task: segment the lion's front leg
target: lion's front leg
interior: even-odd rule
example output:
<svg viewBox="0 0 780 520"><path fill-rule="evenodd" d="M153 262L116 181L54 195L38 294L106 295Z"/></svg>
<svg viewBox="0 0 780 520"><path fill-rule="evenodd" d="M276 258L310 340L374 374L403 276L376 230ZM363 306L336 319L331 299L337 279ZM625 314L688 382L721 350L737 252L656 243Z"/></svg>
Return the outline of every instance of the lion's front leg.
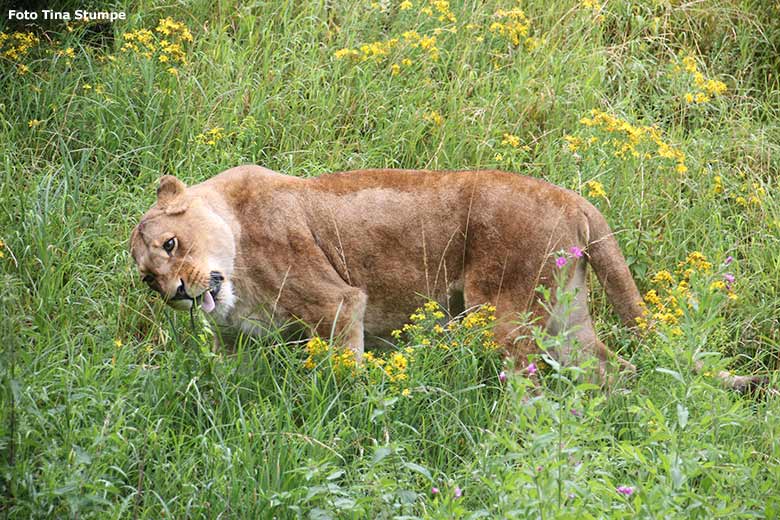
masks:
<svg viewBox="0 0 780 520"><path fill-rule="evenodd" d="M367 296L362 290L347 286L334 294L324 295L318 308L310 309L304 312L313 317L307 322L316 324L315 331L319 336L331 338L338 344L345 346L354 352L356 362L362 362L364 347L364 329L363 322L367 301ZM320 319L314 319L318 314Z"/></svg>
<svg viewBox="0 0 780 520"><path fill-rule="evenodd" d="M277 286L278 304L286 313L308 325L314 333L324 338L330 338L337 344L347 347L353 351L358 362L362 360L364 347L363 328L363 321L368 298L366 292L359 288L351 286L339 275L323 252L311 238L311 233L303 233L290 237L290 254L282 256L276 251L276 261L270 266L276 274L275 279L272 283ZM306 259L306 263L301 262L302 257Z"/></svg>

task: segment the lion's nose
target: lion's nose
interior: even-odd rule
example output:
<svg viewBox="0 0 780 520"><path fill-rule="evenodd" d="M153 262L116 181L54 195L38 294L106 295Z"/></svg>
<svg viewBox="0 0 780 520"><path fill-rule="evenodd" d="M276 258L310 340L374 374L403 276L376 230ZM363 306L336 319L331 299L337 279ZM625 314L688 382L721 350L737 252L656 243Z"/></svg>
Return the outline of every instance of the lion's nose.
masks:
<svg viewBox="0 0 780 520"><path fill-rule="evenodd" d="M181 284L177 287L176 294L175 298L188 298L189 296L186 291L185 286L183 280L180 280Z"/></svg>

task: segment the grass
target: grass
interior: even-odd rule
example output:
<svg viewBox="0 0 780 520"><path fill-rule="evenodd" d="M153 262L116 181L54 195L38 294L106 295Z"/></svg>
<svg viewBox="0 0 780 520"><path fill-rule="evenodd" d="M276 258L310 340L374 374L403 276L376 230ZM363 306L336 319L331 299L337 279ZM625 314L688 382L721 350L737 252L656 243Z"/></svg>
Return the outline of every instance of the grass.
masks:
<svg viewBox="0 0 780 520"><path fill-rule="evenodd" d="M778 367L780 207L778 199L780 13L775 2L720 0L706 3L522 2L524 14L500 12L517 6L508 1L434 3L414 0L409 10L397 2L228 2L140 2L124 5L128 21L103 26L53 26L26 45L13 37L0 43L0 198L2 302L0 354L0 510L5 518L237 517L242 518L635 518L776 518L780 513L780 411L776 399L737 395L720 387L710 374L719 368L772 375ZM687 278L696 301L678 298L682 315L637 338L620 326L595 282L592 305L601 337L640 367L640 374L605 391L585 382L581 368L561 368L549 361L538 393L522 373L500 381L500 354L484 346L490 327L465 328L464 321L442 336L429 315L390 349L406 359L405 379L395 379L379 366L353 373L331 349L317 354L306 369L307 351L301 344L285 344L275 330L267 338L242 338L234 354L212 353L210 324L175 313L147 295L126 252L130 229L153 200L156 178L169 172L192 184L247 161L302 177L361 167L465 169L495 167L541 177L589 196L612 224L642 292L676 290L684 276L677 266L697 250L713 265ZM153 54L125 47L128 31L152 30ZM154 29L168 15L188 27L192 42L178 26L167 36ZM159 49L162 38L181 45L186 61ZM731 293L710 286L727 272L736 277ZM595 108L612 118L613 124L585 124ZM711 94L705 81L722 81L727 90ZM665 269L675 278L667 288L656 275ZM690 371L695 358L706 362L701 374ZM699 92L709 97L703 102L685 100ZM634 488L630 497L617 492L618 485ZM539 335L543 348L559 339Z"/></svg>

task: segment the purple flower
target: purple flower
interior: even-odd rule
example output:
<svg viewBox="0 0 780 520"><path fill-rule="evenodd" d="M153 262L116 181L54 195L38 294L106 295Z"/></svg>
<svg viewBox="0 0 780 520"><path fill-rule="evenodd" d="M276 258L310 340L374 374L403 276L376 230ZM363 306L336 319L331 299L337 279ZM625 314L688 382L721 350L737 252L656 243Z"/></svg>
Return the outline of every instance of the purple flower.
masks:
<svg viewBox="0 0 780 520"><path fill-rule="evenodd" d="M729 273L725 273L723 276L724 280L729 284L734 283L735 280L735 276L733 274Z"/></svg>
<svg viewBox="0 0 780 520"><path fill-rule="evenodd" d="M456 486L454 490L454 497L457 498L461 498L463 494L463 493L462 489L458 486Z"/></svg>
<svg viewBox="0 0 780 520"><path fill-rule="evenodd" d="M565 257L561 256L556 259L556 265L558 268L562 268L563 266L567 264L567 260Z"/></svg>
<svg viewBox="0 0 780 520"><path fill-rule="evenodd" d="M569 251L573 257L580 258L583 256L583 252L579 247L575 246L572 246Z"/></svg>
<svg viewBox="0 0 780 520"><path fill-rule="evenodd" d="M724 264L724 265L728 265L732 263L734 259L732 256L729 256L725 259Z"/></svg>
<svg viewBox="0 0 780 520"><path fill-rule="evenodd" d="M571 409L570 412L573 416L578 417L582 417L582 412L576 409Z"/></svg>
<svg viewBox="0 0 780 520"><path fill-rule="evenodd" d="M505 371L501 371L499 374L498 378L501 383L502 383L506 382L507 378L506 372Z"/></svg>
<svg viewBox="0 0 780 520"><path fill-rule="evenodd" d="M536 363L530 363L527 367L527 371L530 376L533 376L537 371L538 370L536 365L534 364Z"/></svg>
<svg viewBox="0 0 780 520"><path fill-rule="evenodd" d="M631 496L634 492L633 488L629 486L618 486L616 489L617 492L627 497Z"/></svg>
<svg viewBox="0 0 780 520"><path fill-rule="evenodd" d="M431 488L431 493L432 495L436 495L440 492L439 489L440 488L434 487Z"/></svg>

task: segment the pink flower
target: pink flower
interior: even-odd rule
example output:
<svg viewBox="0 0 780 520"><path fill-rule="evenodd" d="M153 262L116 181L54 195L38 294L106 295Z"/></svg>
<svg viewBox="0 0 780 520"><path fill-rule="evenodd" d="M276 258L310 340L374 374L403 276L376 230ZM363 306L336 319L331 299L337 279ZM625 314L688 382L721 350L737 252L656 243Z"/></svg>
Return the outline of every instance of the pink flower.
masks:
<svg viewBox="0 0 780 520"><path fill-rule="evenodd" d="M724 264L724 265L728 265L732 263L734 259L732 256L729 256L725 259Z"/></svg>
<svg viewBox="0 0 780 520"><path fill-rule="evenodd" d="M631 496L634 492L633 488L629 486L618 486L616 489L617 492L627 497Z"/></svg>
<svg viewBox="0 0 780 520"><path fill-rule="evenodd" d="M583 256L583 252L579 247L575 246L572 246L569 251L573 257L577 258L581 258Z"/></svg>
<svg viewBox="0 0 780 520"><path fill-rule="evenodd" d="M570 411L571 414L576 417L582 417L582 412L576 409L572 408Z"/></svg>
<svg viewBox="0 0 780 520"><path fill-rule="evenodd" d="M734 283L735 280L735 276L733 274L729 273L725 273L723 276L724 280L729 284Z"/></svg>
<svg viewBox="0 0 780 520"><path fill-rule="evenodd" d="M501 383L502 383L506 382L507 378L506 372L505 371L501 371L499 374L498 378Z"/></svg>
<svg viewBox="0 0 780 520"><path fill-rule="evenodd" d="M556 259L556 265L558 268L562 268L563 266L567 264L567 260L565 257L561 256Z"/></svg>
<svg viewBox="0 0 780 520"><path fill-rule="evenodd" d="M439 489L436 487L432 487L431 490L431 494L433 495L437 495L439 493Z"/></svg>
<svg viewBox="0 0 780 520"><path fill-rule="evenodd" d="M533 376L537 371L537 366L534 364L536 363L530 363L527 367L527 371L529 375Z"/></svg>
<svg viewBox="0 0 780 520"><path fill-rule="evenodd" d="M462 489L458 486L456 486L454 490L454 497L457 498L461 498L463 494L463 493Z"/></svg>

